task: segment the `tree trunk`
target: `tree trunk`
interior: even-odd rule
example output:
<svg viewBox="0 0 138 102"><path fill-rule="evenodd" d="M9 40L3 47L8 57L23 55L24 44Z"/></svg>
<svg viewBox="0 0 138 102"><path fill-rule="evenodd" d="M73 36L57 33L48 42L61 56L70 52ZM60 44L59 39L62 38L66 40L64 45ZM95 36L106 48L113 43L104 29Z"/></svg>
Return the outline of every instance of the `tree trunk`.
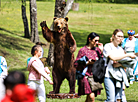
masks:
<svg viewBox="0 0 138 102"><path fill-rule="evenodd" d="M66 6L64 10L64 14L63 17L65 18L67 15L69 11L72 7L74 0L67 0Z"/></svg>
<svg viewBox="0 0 138 102"><path fill-rule="evenodd" d="M74 1L75 0L68 0L66 4L65 0L56 0L55 3L55 12L54 17L63 18L65 18L71 8ZM53 66L54 62L54 45L52 44L50 44L48 56L48 64L49 66ZM53 29L53 22L50 28L52 31Z"/></svg>
<svg viewBox="0 0 138 102"><path fill-rule="evenodd" d="M26 14L26 0L22 0L22 7L21 5L22 12L22 16L24 27L24 35L25 33L24 37L26 38L29 38L30 37L29 32L28 22Z"/></svg>
<svg viewBox="0 0 138 102"><path fill-rule="evenodd" d="M39 42L39 36L38 32L37 19L37 9L36 0L30 0L30 19L31 25L30 23L31 27L31 41L35 43L38 42Z"/></svg>

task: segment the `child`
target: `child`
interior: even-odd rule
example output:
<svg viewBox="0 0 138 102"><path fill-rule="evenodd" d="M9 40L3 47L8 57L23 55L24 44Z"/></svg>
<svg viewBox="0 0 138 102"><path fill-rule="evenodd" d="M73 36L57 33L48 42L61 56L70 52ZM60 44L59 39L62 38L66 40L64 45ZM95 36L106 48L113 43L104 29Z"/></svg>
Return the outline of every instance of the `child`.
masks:
<svg viewBox="0 0 138 102"><path fill-rule="evenodd" d="M30 87L31 88L37 91L37 95L40 102L45 102L46 100L45 93L45 89L43 79L43 77L47 79L51 85L52 83L53 85L53 82L49 76L45 71L44 65L43 64L39 58L40 57L42 53L42 49L40 45L34 45L32 48L31 53L33 57L30 59L28 66L28 68L27 68L29 72L28 84Z"/></svg>

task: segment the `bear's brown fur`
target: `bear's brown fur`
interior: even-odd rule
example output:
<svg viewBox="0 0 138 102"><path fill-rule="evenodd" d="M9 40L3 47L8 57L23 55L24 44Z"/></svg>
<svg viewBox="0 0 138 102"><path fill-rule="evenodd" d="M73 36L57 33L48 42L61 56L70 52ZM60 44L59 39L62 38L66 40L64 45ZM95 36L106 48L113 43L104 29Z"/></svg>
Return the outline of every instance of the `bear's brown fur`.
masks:
<svg viewBox="0 0 138 102"><path fill-rule="evenodd" d="M54 18L54 29L52 32L47 26L46 21L41 22L40 25L42 28L43 37L49 42L54 44L54 64L52 72L53 80L54 84L53 85L53 91L49 93L59 93L59 90L63 80L66 78L69 81L70 91L69 93L75 93L75 77L76 69L74 67L74 55L73 53L76 49L76 42L68 28L68 19L67 17L65 18Z"/></svg>

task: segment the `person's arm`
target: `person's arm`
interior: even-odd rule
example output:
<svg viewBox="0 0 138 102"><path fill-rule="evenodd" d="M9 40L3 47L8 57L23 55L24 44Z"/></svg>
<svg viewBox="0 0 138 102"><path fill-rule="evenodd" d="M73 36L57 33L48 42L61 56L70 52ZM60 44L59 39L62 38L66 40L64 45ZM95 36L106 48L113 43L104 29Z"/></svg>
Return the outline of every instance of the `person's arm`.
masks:
<svg viewBox="0 0 138 102"><path fill-rule="evenodd" d="M45 67L45 72L48 74L50 74L50 71L48 67Z"/></svg>
<svg viewBox="0 0 138 102"><path fill-rule="evenodd" d="M128 53L124 54L126 53L123 54L118 56L118 55L113 54L109 55L109 58L112 60L117 61L122 59L126 57L129 57L133 59L137 57L136 56L134 53Z"/></svg>
<svg viewBox="0 0 138 102"><path fill-rule="evenodd" d="M36 61L35 60L32 64L32 67L45 78L49 81L50 84L53 84L53 81L52 81L50 76L44 71L45 70L40 67L38 62Z"/></svg>
<svg viewBox="0 0 138 102"><path fill-rule="evenodd" d="M94 64L95 60L88 59L90 60L86 62L88 63L85 65L89 65Z"/></svg>
<svg viewBox="0 0 138 102"><path fill-rule="evenodd" d="M103 44L102 43L98 43L98 47L100 50L102 54L103 52Z"/></svg>
<svg viewBox="0 0 138 102"><path fill-rule="evenodd" d="M115 54L113 53L113 49L111 44L106 44L104 47L103 53L105 57L109 57L111 60L116 61L120 60L126 57L130 57L134 59L136 56L134 53L127 53L119 54ZM117 49L121 51L121 53L125 51L121 48L119 49Z"/></svg>
<svg viewBox="0 0 138 102"><path fill-rule="evenodd" d="M74 66L78 71L82 71L86 66L86 64L82 62L83 63L78 63L78 59L79 61L81 57L82 59L83 55L84 57L85 55L84 51L80 50L79 51L77 57L74 63Z"/></svg>

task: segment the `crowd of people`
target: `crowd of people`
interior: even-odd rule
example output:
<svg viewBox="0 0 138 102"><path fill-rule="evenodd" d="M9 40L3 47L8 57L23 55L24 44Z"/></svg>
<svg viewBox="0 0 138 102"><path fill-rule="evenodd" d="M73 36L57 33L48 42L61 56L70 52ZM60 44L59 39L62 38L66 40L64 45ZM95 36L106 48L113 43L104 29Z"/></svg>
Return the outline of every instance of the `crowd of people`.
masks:
<svg viewBox="0 0 138 102"><path fill-rule="evenodd" d="M78 94L81 95L87 95L86 98L85 102L95 102L95 97L98 95L100 95L101 90L95 91L91 91L90 85L88 81L87 76L93 75L92 74L92 66L94 63L98 58L98 56L96 52L97 51L101 54L103 54L103 58L105 61L105 66L107 66L106 68L104 82L104 86L106 93L106 98L105 102L127 102L126 99L124 89L129 87L129 83L131 84L134 82L132 81L137 81L138 71L137 65L138 61L137 62L138 50L138 44L137 40L138 34L136 36L134 30L129 30L128 33L128 38L124 38L124 32L120 29L115 29L113 32L112 36L110 39L109 43L108 43L103 46L103 44L101 43L99 43L100 36L97 34L93 32L88 35L86 45L82 48L79 50L75 63L76 70L83 73L85 69L86 65L88 68L86 72L85 70L85 76L78 79ZM79 60L84 57L85 55L89 60L85 63L78 63L78 59ZM126 64L127 61L132 62ZM121 43L121 47L120 45Z"/></svg>
<svg viewBox="0 0 138 102"><path fill-rule="evenodd" d="M134 30L130 30L126 33L128 33L128 38L124 38L124 32L120 29L115 29L109 42L103 46L103 44L99 42L100 38L100 37L97 33L93 32L92 32L88 35L87 40L85 46L80 49L77 56L75 61L74 62L74 67L76 67L76 71L83 72L83 76L79 77L78 78L78 94L79 96L84 95L86 95L86 99L85 102L95 102L95 98L96 96L101 94L101 88L100 90L92 91L87 77L93 75L92 71L92 67L95 62L95 61L99 59L98 56L97 52L102 55L103 59L104 59L106 64L105 63L106 68L104 82L104 86L106 93L106 98L105 102L126 102L126 98L124 92L125 87L129 87L129 83L133 84L134 81L138 81L138 38L138 33L136 36ZM23 72L17 71L12 71L8 73L7 63L5 58L1 56L0 57L0 102L35 102L35 99L36 95L37 95L40 102L44 102L46 101L45 90L44 81L43 83L44 77L52 86L53 82L50 76L49 77L50 71L47 66L46 68L40 59L41 58L43 57L43 50L42 45L39 44L41 43L35 43L37 44L33 46L31 50L32 57L28 58L27 69L29 72L28 81L26 86L26 78ZM78 60L85 56L89 59L86 63L78 63ZM126 64L122 63L127 61L131 61L131 65L130 63L126 65ZM84 74L84 70L87 65L88 69L87 69Z"/></svg>

